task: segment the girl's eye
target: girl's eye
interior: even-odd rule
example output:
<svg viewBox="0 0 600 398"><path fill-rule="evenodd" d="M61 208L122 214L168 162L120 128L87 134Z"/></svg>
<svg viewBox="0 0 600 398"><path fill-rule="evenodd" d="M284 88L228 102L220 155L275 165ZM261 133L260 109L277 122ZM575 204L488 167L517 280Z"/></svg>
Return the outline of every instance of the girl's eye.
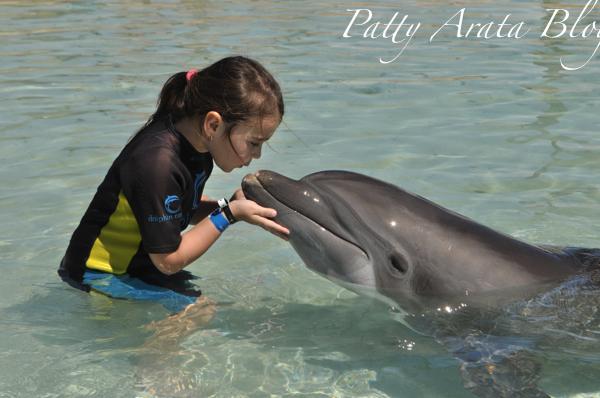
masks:
<svg viewBox="0 0 600 398"><path fill-rule="evenodd" d="M254 142L250 142L250 145L254 147L256 147L260 146L260 143Z"/></svg>

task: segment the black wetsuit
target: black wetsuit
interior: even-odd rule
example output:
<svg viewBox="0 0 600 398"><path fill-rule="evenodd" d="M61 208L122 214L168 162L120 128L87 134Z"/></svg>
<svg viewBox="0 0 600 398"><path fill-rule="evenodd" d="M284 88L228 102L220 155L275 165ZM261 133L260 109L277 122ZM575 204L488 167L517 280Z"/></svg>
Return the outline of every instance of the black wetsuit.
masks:
<svg viewBox="0 0 600 398"><path fill-rule="evenodd" d="M168 253L176 250L181 240L181 233L188 225L199 205L204 185L213 168L213 162L210 153L199 153L173 125L171 118L153 123L137 134L123 149L110 168L72 237L59 269L61 277L77 287L86 288L81 282L86 270L102 271L119 275L127 273L150 283L164 285L164 277L151 262L148 253Z"/></svg>

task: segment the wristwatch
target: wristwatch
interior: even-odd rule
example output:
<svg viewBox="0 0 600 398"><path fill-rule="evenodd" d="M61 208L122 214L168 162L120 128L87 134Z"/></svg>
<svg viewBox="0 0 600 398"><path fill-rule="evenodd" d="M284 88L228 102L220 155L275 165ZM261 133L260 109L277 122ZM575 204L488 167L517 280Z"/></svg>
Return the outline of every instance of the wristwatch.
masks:
<svg viewBox="0 0 600 398"><path fill-rule="evenodd" d="M225 198L223 197L217 201L218 206L221 211L225 216L230 225L237 221L233 215L229 206L229 201Z"/></svg>

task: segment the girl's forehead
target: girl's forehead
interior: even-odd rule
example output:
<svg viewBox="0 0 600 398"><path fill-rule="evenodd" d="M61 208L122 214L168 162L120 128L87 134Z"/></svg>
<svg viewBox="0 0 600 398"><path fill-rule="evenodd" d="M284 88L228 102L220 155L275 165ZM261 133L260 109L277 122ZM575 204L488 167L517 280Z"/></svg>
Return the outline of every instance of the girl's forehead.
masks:
<svg viewBox="0 0 600 398"><path fill-rule="evenodd" d="M273 116L266 116L261 118L257 116L242 123L246 128L245 130L248 135L250 135L254 138L261 140L266 140L270 138L273 134L280 123L280 118Z"/></svg>

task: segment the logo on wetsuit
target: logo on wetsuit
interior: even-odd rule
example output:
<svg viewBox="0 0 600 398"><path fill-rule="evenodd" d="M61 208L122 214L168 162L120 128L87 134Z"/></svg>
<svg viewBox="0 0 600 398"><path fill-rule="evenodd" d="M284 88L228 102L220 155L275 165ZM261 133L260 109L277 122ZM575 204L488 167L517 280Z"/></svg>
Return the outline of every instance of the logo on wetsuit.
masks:
<svg viewBox="0 0 600 398"><path fill-rule="evenodd" d="M181 202L180 198L176 195L168 195L164 201L164 205L165 209L168 214L176 214L181 212Z"/></svg>
<svg viewBox="0 0 600 398"><path fill-rule="evenodd" d="M167 195L164 201L164 209L167 214L162 216L150 215L148 217L148 222L156 222L160 223L162 222L166 222L177 219L182 219L183 215L181 205L181 199L176 195Z"/></svg>

